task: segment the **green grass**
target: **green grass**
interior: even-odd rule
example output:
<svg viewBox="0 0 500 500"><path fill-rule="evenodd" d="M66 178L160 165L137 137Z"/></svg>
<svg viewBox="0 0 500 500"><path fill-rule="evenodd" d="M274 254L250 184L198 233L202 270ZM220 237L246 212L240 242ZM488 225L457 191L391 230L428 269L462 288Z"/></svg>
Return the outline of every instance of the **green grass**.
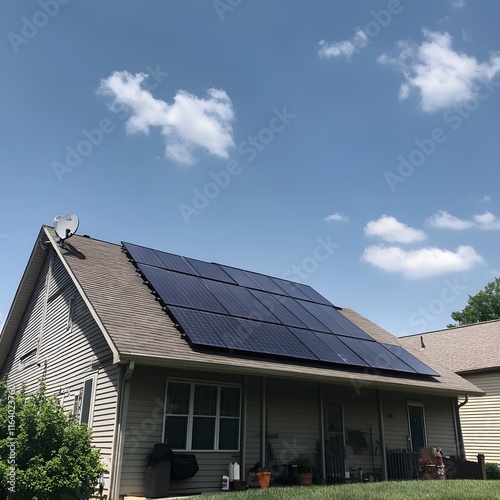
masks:
<svg viewBox="0 0 500 500"><path fill-rule="evenodd" d="M225 500L290 500L301 499L324 500L336 499L341 500L390 500L394 499L423 500L449 500L453 499L476 500L500 499L500 481L450 480L432 480L424 481L386 482L330 486L292 487L274 487L267 489L254 489L241 492L228 492L202 497L206 499L221 500L223 494Z"/></svg>

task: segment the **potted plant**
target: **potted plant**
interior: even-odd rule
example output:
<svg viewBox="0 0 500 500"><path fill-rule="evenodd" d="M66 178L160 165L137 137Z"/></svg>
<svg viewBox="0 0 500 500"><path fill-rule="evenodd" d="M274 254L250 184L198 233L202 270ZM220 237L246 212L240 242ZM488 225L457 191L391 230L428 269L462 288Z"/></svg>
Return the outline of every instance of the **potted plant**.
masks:
<svg viewBox="0 0 500 500"><path fill-rule="evenodd" d="M258 479L259 485L259 487L263 489L268 488L269 488L271 476L271 471L268 470L270 469L264 468L258 468L256 472L255 473Z"/></svg>
<svg viewBox="0 0 500 500"><path fill-rule="evenodd" d="M297 468L297 473L298 481L299 485L308 486L312 484L313 474L313 466L311 461L308 457L303 454L300 454L289 463Z"/></svg>

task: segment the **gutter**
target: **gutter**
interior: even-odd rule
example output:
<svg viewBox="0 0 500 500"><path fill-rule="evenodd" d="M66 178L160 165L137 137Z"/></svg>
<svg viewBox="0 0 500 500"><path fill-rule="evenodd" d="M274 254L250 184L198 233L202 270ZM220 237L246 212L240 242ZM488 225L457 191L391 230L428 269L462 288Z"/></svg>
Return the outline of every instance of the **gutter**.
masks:
<svg viewBox="0 0 500 500"><path fill-rule="evenodd" d="M123 458L124 445L126 429L126 424L128 409L128 405L130 397L130 381L135 368L135 363L132 359L128 364L123 372L119 389L119 400L116 424L116 432L111 465L111 481L109 493L110 500L117 500L119 496Z"/></svg>
<svg viewBox="0 0 500 500"><path fill-rule="evenodd" d="M457 451L459 455L459 458L464 459L466 458L464 441L463 436L460 419L460 415L459 410L468 403L469 399L468 400L468 395L465 395L465 398L463 402L458 403L458 397L455 401L455 404L453 404L453 413L457 443Z"/></svg>

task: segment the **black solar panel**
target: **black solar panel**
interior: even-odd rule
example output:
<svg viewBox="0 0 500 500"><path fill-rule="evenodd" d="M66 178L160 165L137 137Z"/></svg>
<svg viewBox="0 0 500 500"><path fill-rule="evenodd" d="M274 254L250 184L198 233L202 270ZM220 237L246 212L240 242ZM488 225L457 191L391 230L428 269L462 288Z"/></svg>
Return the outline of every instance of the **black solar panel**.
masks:
<svg viewBox="0 0 500 500"><path fill-rule="evenodd" d="M236 283L219 265L194 259L188 258L184 259L197 271L197 275L202 277L211 279L213 280L236 284Z"/></svg>
<svg viewBox="0 0 500 500"><path fill-rule="evenodd" d="M245 288L235 285L207 280L203 280L205 285L219 301L227 312L232 316L268 321L277 323L276 318Z"/></svg>
<svg viewBox="0 0 500 500"><path fill-rule="evenodd" d="M245 352L324 362L367 369L377 369L432 376L439 376L436 372L400 347L379 343L343 315L327 300L309 286L240 269L187 258L131 244L124 242L124 247L133 259L144 277L166 305L187 336L191 344L235 351Z"/></svg>
<svg viewBox="0 0 500 500"><path fill-rule="evenodd" d="M421 361L400 346L383 343L382 345L400 359L420 374L432 376L439 376L439 374L426 365Z"/></svg>
<svg viewBox="0 0 500 500"><path fill-rule="evenodd" d="M166 305L181 306L205 311L216 312L226 314L227 312L210 292L201 278L174 272L167 270L149 266L144 264L137 264L140 270Z"/></svg>
<svg viewBox="0 0 500 500"><path fill-rule="evenodd" d="M358 356L338 339L333 335L301 329L291 329L297 338L303 342L320 361L363 367L369 366Z"/></svg>
<svg viewBox="0 0 500 500"><path fill-rule="evenodd" d="M375 341L370 341L354 338L342 337L341 341L345 344L365 361L371 368L407 372L415 374L416 372L383 346Z"/></svg>
<svg viewBox="0 0 500 500"><path fill-rule="evenodd" d="M136 263L140 263L169 270L176 271L193 275L197 275L197 273L183 257L173 254L158 251L128 243L124 243L125 248L130 254Z"/></svg>

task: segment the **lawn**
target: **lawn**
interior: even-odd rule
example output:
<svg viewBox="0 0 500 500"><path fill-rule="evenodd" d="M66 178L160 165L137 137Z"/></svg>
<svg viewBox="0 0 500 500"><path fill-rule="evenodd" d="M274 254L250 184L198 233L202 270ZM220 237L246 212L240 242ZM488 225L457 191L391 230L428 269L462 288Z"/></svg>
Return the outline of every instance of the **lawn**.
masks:
<svg viewBox="0 0 500 500"><path fill-rule="evenodd" d="M421 481L387 482L330 486L292 487L274 487L267 489L254 489L241 492L228 492L202 497L206 499L221 500L223 494L225 500L289 500L302 499L325 500L335 499L342 500L384 500L403 499L413 500L417 499L442 500L460 499L467 500L479 500L500 499L500 481L450 480Z"/></svg>

